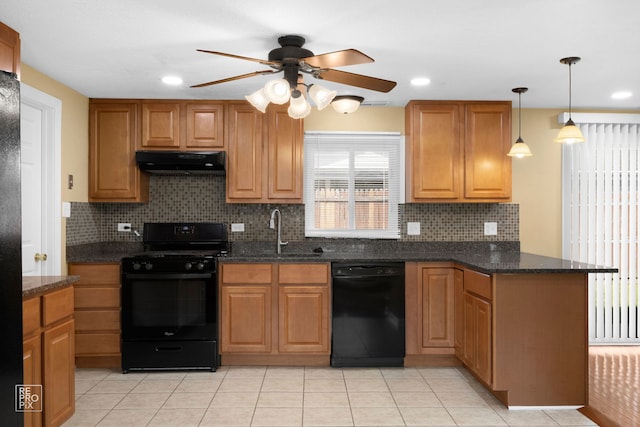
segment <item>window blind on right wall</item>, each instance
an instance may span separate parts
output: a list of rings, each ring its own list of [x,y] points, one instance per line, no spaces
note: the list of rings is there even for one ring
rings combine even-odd
[[[585,137],[586,142],[563,147],[563,258],[619,268],[619,273],[607,273],[589,274],[589,339],[592,344],[640,343],[638,307],[640,295],[638,282],[640,265],[640,210],[640,115],[588,114],[582,118],[574,119]]]

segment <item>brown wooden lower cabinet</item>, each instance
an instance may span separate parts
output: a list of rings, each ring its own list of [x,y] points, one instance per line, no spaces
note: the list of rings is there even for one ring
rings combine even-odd
[[[455,356],[455,307],[454,303],[456,278],[460,279],[460,271],[455,268],[452,263],[408,262],[405,266],[406,355],[405,360],[405,366],[433,365],[459,365],[460,361]]]
[[[330,269],[328,263],[234,263],[222,262],[220,266],[220,348],[222,364],[329,365],[330,340]]]
[[[90,368],[102,367],[111,368],[121,368],[120,336],[120,263],[73,263],[68,265],[69,275],[80,275],[80,280],[74,284],[75,318],[75,359],[77,367]]]
[[[24,420],[25,426],[59,426],[73,415],[75,408],[75,384],[73,294],[73,287],[53,290],[40,295],[28,298],[23,301],[23,366],[24,384],[42,385],[42,412],[26,412]]]

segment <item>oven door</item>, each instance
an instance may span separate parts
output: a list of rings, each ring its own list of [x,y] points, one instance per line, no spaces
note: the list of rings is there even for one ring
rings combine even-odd
[[[147,274],[124,273],[122,277],[122,310],[121,315],[122,339],[131,341],[138,340],[215,340],[217,335],[217,310],[215,273],[197,274],[171,274],[167,273]]]

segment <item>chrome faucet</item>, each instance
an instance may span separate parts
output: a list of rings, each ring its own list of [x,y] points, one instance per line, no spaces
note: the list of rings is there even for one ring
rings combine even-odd
[[[286,242],[282,242],[281,237],[282,219],[281,212],[276,207],[271,213],[269,225],[269,229],[275,229],[275,218],[277,213],[278,218],[277,237],[277,254],[281,254],[281,247],[289,244]]]

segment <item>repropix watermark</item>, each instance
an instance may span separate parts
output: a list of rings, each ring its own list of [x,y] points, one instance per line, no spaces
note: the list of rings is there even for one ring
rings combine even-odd
[[[42,385],[23,385],[15,385],[15,408],[16,412],[42,412]]]

